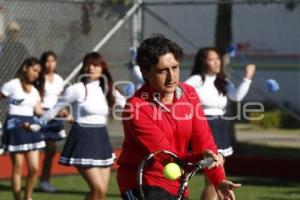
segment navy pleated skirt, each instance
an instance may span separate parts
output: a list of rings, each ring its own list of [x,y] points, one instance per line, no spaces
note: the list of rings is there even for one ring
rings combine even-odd
[[[86,125],[83,126],[77,123],[73,123],[69,134],[60,157],[59,163],[65,165],[72,165],[78,167],[110,167],[114,163],[115,157],[110,141],[109,141],[107,129],[105,126],[98,126],[90,127]]]
[[[228,121],[224,120],[221,116],[206,116],[214,138],[216,144],[218,149],[218,152],[222,153],[225,157],[229,156],[233,154],[233,149],[231,145],[229,131],[229,126]]]
[[[47,123],[48,124],[41,129],[42,135],[43,133],[44,140],[49,141],[58,141],[64,139],[66,136],[66,131],[64,130],[64,126],[63,121],[59,120],[51,120],[51,121]]]
[[[3,137],[2,139],[4,150],[8,152],[23,152],[41,149],[45,147],[45,143],[43,139],[43,135],[39,132],[32,132],[23,128],[22,125],[26,122],[33,124],[35,123],[33,116],[25,116],[9,115],[6,120],[4,124],[3,131]]]

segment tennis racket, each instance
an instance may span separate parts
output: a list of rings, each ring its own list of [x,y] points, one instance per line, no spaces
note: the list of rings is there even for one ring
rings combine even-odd
[[[146,200],[148,195],[144,191],[147,186],[145,179],[146,174],[151,173],[153,167],[161,172],[161,176],[156,178],[160,178],[160,182],[165,182],[163,183],[168,184],[176,185],[178,188],[176,200],[180,200],[182,199],[188,184],[189,179],[190,179],[200,170],[210,166],[214,161],[212,158],[206,158],[196,163],[192,163],[186,162],[180,159],[173,153],[166,150],[160,150],[162,151],[157,151],[146,156],[141,162],[138,169],[137,176],[137,181],[139,193],[142,200]],[[163,176],[163,170],[165,165],[171,163],[176,163],[181,169],[181,175],[178,179],[174,180],[170,180]],[[177,186],[179,181],[179,187]]]

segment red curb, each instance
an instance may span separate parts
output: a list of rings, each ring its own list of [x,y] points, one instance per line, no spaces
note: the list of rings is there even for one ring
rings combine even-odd
[[[74,174],[78,174],[78,173],[75,167],[71,166],[67,166],[61,165],[58,163],[60,155],[61,154],[57,153],[54,158],[53,161],[52,171],[51,174],[54,175],[63,175]],[[11,177],[12,170],[12,166],[10,156],[7,154],[0,156],[0,163],[1,167],[0,174],[0,179],[7,179]],[[24,164],[23,166],[22,175],[25,176],[26,176],[27,172],[27,165]],[[41,152],[40,155],[40,164],[39,166],[42,166],[42,162],[44,158],[44,153]],[[117,157],[118,158],[120,154],[121,150],[115,150],[115,153]],[[117,169],[117,164],[113,164],[113,169]],[[39,176],[41,173],[41,167],[39,169]]]
[[[231,175],[246,176],[268,177],[293,179],[300,180],[300,159],[274,158],[269,158],[254,156],[233,156],[226,159],[226,163],[225,165],[227,174]],[[52,175],[59,175],[78,174],[76,168],[70,166],[65,166],[58,164],[60,154],[58,152],[54,158],[52,171]],[[1,167],[0,174],[0,179],[6,179],[10,178],[12,171],[12,167],[10,158],[8,154],[0,156],[0,163]],[[44,157],[44,153],[40,153],[40,166],[42,166],[42,162]],[[23,170],[23,176],[26,176],[27,172],[27,168],[25,164]],[[118,158],[121,152],[121,149],[116,149],[115,153]],[[113,164],[113,170],[118,168],[117,164]],[[40,167],[39,174],[40,174],[41,169]]]

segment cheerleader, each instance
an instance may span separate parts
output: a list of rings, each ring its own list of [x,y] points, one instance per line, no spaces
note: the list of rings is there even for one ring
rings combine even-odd
[[[79,81],[75,84],[67,88],[63,98],[63,102],[59,101],[57,105],[46,113],[42,118],[47,120],[51,118],[63,107],[64,102],[70,104],[73,112],[74,121],[71,128],[69,135],[63,149],[59,162],[64,165],[71,165],[76,167],[79,172],[87,182],[91,190],[84,199],[91,200],[97,199],[101,200],[105,198],[109,181],[111,167],[114,162],[115,156],[111,144],[109,140],[106,126],[108,118],[114,106],[119,105],[124,107],[126,100],[118,91],[113,89],[112,78],[106,63],[103,58],[99,53],[93,52],[86,55],[83,60],[83,67],[79,74]]]
[[[34,114],[38,115],[42,115],[43,113],[40,96],[38,91],[34,86],[40,75],[41,71],[41,67],[38,59],[32,57],[25,60],[17,72],[16,77],[3,85],[1,89],[1,98],[7,98],[9,103],[8,108],[8,115],[4,124],[3,144],[5,151],[9,152],[12,162],[13,169],[12,176],[12,189],[15,200],[21,200],[22,164],[23,166],[24,157],[27,161],[28,167],[28,175],[26,179],[25,200],[30,200],[38,173],[39,155],[38,150],[45,147],[45,143],[42,136],[39,132],[34,132],[30,131],[30,127],[24,127],[24,124],[34,124]]]
[[[130,78],[133,82],[135,88],[134,89],[133,93],[140,88],[144,83],[144,82],[140,68],[136,63],[137,49],[135,47],[131,47],[130,49],[130,53],[131,59],[129,65],[130,74]]]
[[[42,100],[42,106],[45,111],[50,109],[55,105],[57,101],[59,96],[63,89],[63,79],[56,73],[57,61],[57,57],[55,53],[51,51],[47,51],[42,54],[40,60],[42,68],[42,76],[40,76],[40,80],[37,86],[40,93]],[[45,128],[41,129],[42,134],[43,133],[46,144],[45,153],[45,159],[44,157],[42,172],[39,185],[42,190],[48,192],[55,192],[56,190],[54,186],[50,184],[50,177],[52,165],[52,161],[56,151],[57,147],[56,142],[66,137],[63,122],[60,120],[51,120]]]
[[[210,126],[216,145],[217,143],[218,150],[225,158],[233,154],[233,150],[230,141],[228,122],[224,117],[228,100],[228,98],[233,101],[239,102],[245,97],[250,87],[255,71],[255,65],[251,64],[247,65],[245,77],[238,87],[237,89],[232,82],[226,78],[226,76],[223,70],[223,65],[219,51],[216,48],[208,47],[199,50],[196,56],[192,73],[190,78],[186,80],[186,83],[194,87],[199,95],[201,103],[204,109],[204,112]],[[213,185],[206,180],[206,184],[201,199],[204,200],[212,200],[217,199],[217,194]]]
[[[137,89],[138,90],[144,83],[144,82],[140,68],[136,63],[136,59],[137,51],[136,47],[131,47],[130,50],[130,62],[125,65],[128,69],[129,71],[129,75],[130,79],[132,82],[128,84],[125,85],[124,90],[125,93],[127,97],[131,97]]]

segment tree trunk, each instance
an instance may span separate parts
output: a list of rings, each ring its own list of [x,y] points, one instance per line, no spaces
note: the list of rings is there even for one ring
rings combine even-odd
[[[219,4],[218,5],[216,22],[215,37],[215,46],[220,50],[222,55],[224,55],[225,54],[227,49],[230,45],[232,41],[232,28],[231,24],[232,18],[232,0],[219,0]]]
[[[222,55],[223,59],[226,59],[226,55],[228,47],[231,45],[232,41],[232,28],[231,24],[232,18],[232,0],[219,0],[219,4],[218,4],[216,21],[215,38],[215,45],[220,51]],[[229,123],[229,131],[232,144],[234,148],[236,145],[236,141],[234,123],[235,122],[231,121]],[[230,116],[234,115],[234,109],[233,109],[236,105],[236,103],[234,103],[230,102],[227,107],[227,115],[231,115]],[[225,66],[225,71],[228,71],[226,70],[228,66]],[[226,64],[230,64],[228,63],[223,63]]]

